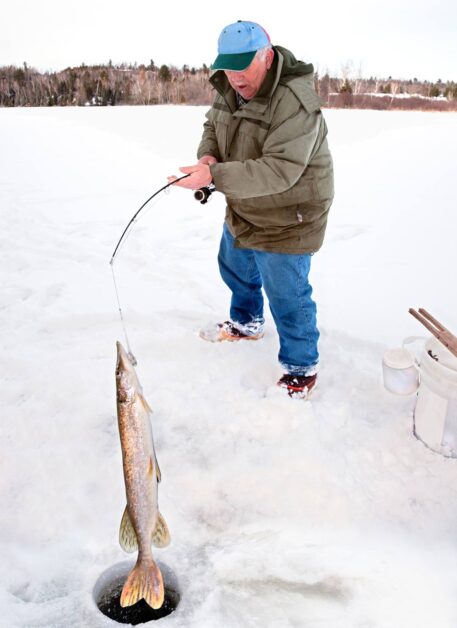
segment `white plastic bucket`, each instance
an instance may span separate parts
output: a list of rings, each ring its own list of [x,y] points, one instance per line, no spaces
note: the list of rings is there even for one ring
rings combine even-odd
[[[411,353],[404,347],[387,350],[383,357],[382,365],[384,386],[389,392],[400,395],[410,395],[417,391],[419,384],[419,375],[418,368]]]
[[[426,341],[420,360],[419,368],[420,372],[420,383],[414,415],[414,432],[417,437],[433,450],[446,456],[457,457],[457,358],[451,353],[434,337]]]

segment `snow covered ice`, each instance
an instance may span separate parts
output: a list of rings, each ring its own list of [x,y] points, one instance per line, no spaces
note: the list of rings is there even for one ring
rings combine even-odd
[[[407,312],[408,307],[425,307],[457,332],[455,164],[457,114],[326,110],[330,145],[335,160],[336,194],[324,247],[313,259],[312,277],[322,335],[320,385],[308,403],[290,400],[273,386],[281,372],[276,362],[277,339],[271,318],[267,318],[266,337],[258,343],[209,344],[198,338],[198,328],[228,316],[228,294],[218,275],[216,256],[225,206],[219,193],[203,207],[185,190],[172,189],[148,210],[134,228],[115,262],[116,277],[138,374],[151,407],[157,453],[163,475],[158,499],[172,536],[172,546],[154,552],[178,577],[182,601],[175,612],[158,623],[177,628],[295,627],[314,628],[454,628],[457,624],[457,461],[431,452],[411,434],[414,397],[396,398],[382,389],[381,362],[384,351],[423,331]],[[128,558],[118,546],[118,531],[125,500],[115,402],[115,341],[123,338],[108,261],[125,226],[138,207],[182,165],[194,163],[205,107],[153,107],[0,109],[1,294],[0,298],[2,403],[0,477],[2,497],[0,583],[1,626],[9,627],[102,627],[116,624],[99,613],[91,596],[94,585],[102,571]]]

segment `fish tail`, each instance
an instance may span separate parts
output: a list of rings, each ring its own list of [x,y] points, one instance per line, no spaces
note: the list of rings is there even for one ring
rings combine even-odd
[[[164,587],[162,575],[159,568],[153,559],[139,559],[129,575],[124,585],[120,600],[121,607],[131,606],[140,600],[144,599],[152,609],[159,609],[163,605],[164,599]]]

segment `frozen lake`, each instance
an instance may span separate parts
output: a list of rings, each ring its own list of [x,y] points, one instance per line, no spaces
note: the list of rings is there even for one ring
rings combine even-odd
[[[276,362],[278,340],[270,317],[263,342],[213,345],[202,342],[196,333],[202,325],[227,318],[229,296],[218,275],[216,256],[225,206],[219,193],[204,207],[193,200],[191,193],[176,189],[160,197],[135,227],[116,261],[116,275],[132,348],[138,360],[137,371],[150,405],[157,452],[163,476],[158,499],[172,536],[172,545],[154,554],[177,574],[182,600],[176,612],[158,623],[172,627],[204,628],[452,628],[457,625],[457,461],[434,454],[412,436],[413,399],[390,396],[381,385],[382,352],[424,331],[406,310],[423,305],[457,334],[457,207],[455,202],[457,114],[326,110],[330,143],[335,162],[336,196],[323,249],[314,257],[311,275],[322,335],[320,386],[307,404],[283,397],[274,384],[281,372]],[[123,340],[109,264],[115,244],[135,210],[180,167],[194,163],[205,107],[0,109],[1,294],[0,298],[2,403],[0,477],[2,499],[0,589],[3,626],[26,628],[102,627],[116,625],[97,611],[91,589],[102,571],[127,558],[116,540],[125,500],[115,402],[115,340]]]

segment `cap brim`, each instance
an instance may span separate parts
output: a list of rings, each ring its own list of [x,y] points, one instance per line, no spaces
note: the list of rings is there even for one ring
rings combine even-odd
[[[219,54],[212,65],[212,69],[215,70],[243,71],[250,65],[255,56],[257,51],[252,51],[252,52],[233,54]]]

